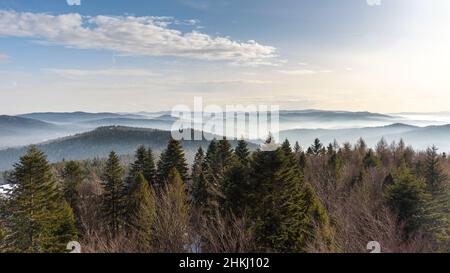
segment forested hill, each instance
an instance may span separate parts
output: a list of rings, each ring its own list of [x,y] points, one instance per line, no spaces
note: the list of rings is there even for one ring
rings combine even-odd
[[[171,136],[171,132],[152,129],[138,128],[118,126],[109,126],[107,127],[101,127],[89,132],[55,140],[35,145],[46,154],[51,162],[57,162],[63,160],[79,160],[99,157],[104,158],[113,150],[122,155],[133,154],[140,145],[144,145],[151,148],[158,155],[166,146]],[[27,147],[23,147],[0,150],[0,170],[2,171],[10,169],[14,163],[18,161],[19,157],[26,153]],[[189,162],[191,162],[194,154],[200,145],[205,149],[210,142],[206,140],[201,141],[183,141],[182,144],[186,152],[186,156]],[[237,144],[236,141],[229,141],[233,147]],[[249,148],[255,148],[254,145]]]

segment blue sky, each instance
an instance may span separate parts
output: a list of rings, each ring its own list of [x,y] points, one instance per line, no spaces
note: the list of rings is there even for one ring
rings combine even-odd
[[[65,0],[2,0],[0,6],[0,114],[10,114],[37,111],[148,111],[167,110],[178,104],[193,104],[193,96],[203,96],[205,103],[226,104],[277,104],[286,109],[312,108],[385,112],[410,111],[441,111],[450,110],[445,102],[450,100],[450,84],[445,73],[450,56],[447,52],[450,38],[448,14],[450,6],[445,0],[385,0],[376,5],[369,5],[367,0],[286,0],[280,1],[258,0],[169,0],[162,1],[120,0],[81,0],[81,6],[69,6]]]

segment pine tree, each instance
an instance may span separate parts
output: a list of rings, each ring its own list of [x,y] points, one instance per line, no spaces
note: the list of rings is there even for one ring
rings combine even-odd
[[[380,165],[380,161],[379,160],[376,156],[372,149],[368,149],[370,150],[366,153],[366,155],[363,160],[363,164],[366,169],[377,167]]]
[[[21,157],[19,163],[14,165],[14,170],[8,180],[12,187],[12,191],[8,195],[8,215],[6,221],[6,225],[7,232],[5,240],[6,249],[15,252],[64,252],[67,242],[77,238],[77,234],[72,210],[68,204],[64,202],[62,190],[58,186],[52,174],[51,169],[45,155],[32,145],[25,155]]]
[[[298,141],[297,140],[294,146],[294,152],[297,157],[299,157],[299,156],[302,151],[302,149]]]
[[[217,148],[217,152],[218,164],[219,164],[221,173],[223,174],[229,165],[230,162],[233,156],[233,151],[230,144],[228,140],[224,137],[223,139],[218,142]]]
[[[205,169],[204,171],[205,163],[205,155],[203,150],[200,146],[195,156],[194,161],[192,168],[191,174],[192,180],[192,187],[191,192],[194,204],[198,207],[204,208],[206,204],[207,200],[207,185],[205,177]]]
[[[130,194],[128,198],[127,209],[127,230],[132,235],[136,242],[137,249],[141,252],[148,252],[152,250],[153,230],[156,216],[155,195],[152,189],[142,173],[136,176],[136,180],[130,190]]]
[[[249,169],[248,165],[244,165],[240,160],[234,160],[231,166],[227,170],[224,177],[224,181],[221,188],[221,191],[223,195],[223,199],[221,201],[221,210],[227,212],[231,211],[235,215],[239,217],[243,215],[246,210],[249,206],[250,182],[249,183],[250,176]]]
[[[239,140],[235,149],[235,154],[237,159],[244,165],[248,165],[249,161],[250,154],[247,143],[245,140],[241,139],[242,140]]]
[[[131,186],[132,183],[135,182],[137,177],[142,173],[147,181],[152,185],[154,185],[155,181],[156,172],[153,154],[150,148],[148,151],[144,146],[140,146],[137,150],[135,156],[135,160],[132,164],[127,178],[127,186]]]
[[[189,245],[188,229],[189,227],[189,209],[185,183],[182,179],[176,168],[172,168],[169,173],[167,182],[163,187],[160,199],[157,204],[157,216],[155,222],[155,238],[154,236],[155,247],[158,252],[182,253],[187,251],[186,247]]]
[[[309,152],[313,154],[314,155],[318,155],[323,152],[323,145],[317,137],[314,141],[314,144],[310,147]]]
[[[145,159],[146,163],[144,164],[144,168],[142,172],[144,176],[144,178],[151,184],[149,185],[155,186],[156,184],[156,176],[157,174],[155,161],[152,149],[150,148],[148,148],[147,153],[147,155]]]
[[[222,171],[222,166],[219,162],[219,147],[217,142],[213,139],[208,147],[205,158],[203,167],[204,173],[204,182],[205,184],[203,192],[205,192],[205,198],[203,202],[204,204],[203,206],[205,213],[209,214],[214,213],[219,210],[219,204],[222,200],[222,194],[220,191],[224,175]]]
[[[123,224],[126,205],[126,188],[122,177],[123,175],[123,170],[116,152],[111,152],[107,161],[102,177],[102,183],[104,187],[103,202],[103,213],[105,221],[113,237],[117,235],[120,229]]]
[[[427,205],[428,220],[427,231],[431,233],[436,240],[441,243],[447,244],[447,248],[450,249],[450,186],[448,178],[441,166],[441,160],[438,155],[436,146],[434,146],[427,150],[425,165],[425,178],[428,192],[431,194],[432,198]]]
[[[176,140],[171,139],[168,144],[167,148],[161,155],[159,162],[158,161],[157,179],[160,186],[164,185],[167,181],[170,172],[172,168],[176,168],[181,177],[182,180],[186,182],[188,181],[188,167],[186,161],[184,152],[180,142]]]
[[[271,152],[256,151],[252,162],[251,179],[251,190],[250,199],[252,203],[251,214],[255,224],[256,239],[260,251],[295,252],[304,252],[308,244],[314,241],[316,229],[314,225],[319,225],[321,236],[331,242],[331,236],[328,217],[311,187],[305,183],[299,169],[292,163],[294,156],[292,152],[287,154],[285,149],[281,149]]]
[[[430,199],[429,195],[426,191],[426,185],[424,181],[416,178],[412,175],[410,170],[407,168],[404,162],[393,175],[394,184],[387,186],[385,192],[385,198],[388,205],[394,212],[398,213],[398,222],[405,224],[405,234],[410,235],[419,230],[426,222],[426,205]]]
[[[66,200],[74,212],[77,219],[79,214],[78,209],[80,196],[79,195],[80,187],[82,183],[85,178],[83,171],[80,164],[75,161],[70,161],[66,163],[66,164],[62,172],[62,176],[64,183],[63,187],[65,200]]]
[[[439,193],[448,188],[448,178],[441,167],[440,160],[439,156],[437,152],[438,149],[434,146],[428,149],[427,148],[425,167],[425,175],[427,187],[429,191],[434,195]]]

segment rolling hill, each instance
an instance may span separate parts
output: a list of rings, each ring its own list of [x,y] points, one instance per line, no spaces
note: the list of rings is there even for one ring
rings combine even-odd
[[[374,127],[342,129],[299,129],[287,130],[280,132],[280,138],[289,140],[292,142],[299,141],[302,145],[306,147],[313,143],[314,139],[318,138],[324,143],[329,143],[335,140],[339,143],[349,142],[354,144],[359,138],[363,138],[369,146],[374,147],[383,137],[387,142],[398,141],[402,138],[408,146],[409,144],[416,149],[423,150],[435,144],[442,152],[446,152],[450,151],[450,125],[419,127],[403,124],[391,124],[393,125]]]
[[[140,145],[144,145],[153,149],[153,151],[158,155],[166,146],[171,136],[171,132],[152,129],[150,129],[116,126],[110,126],[106,127],[101,127],[92,131],[35,145],[46,154],[51,162],[57,162],[63,160],[77,160],[93,158],[101,158],[105,157],[113,150],[122,155],[126,155],[133,154]],[[0,172],[9,169],[26,152],[27,147],[22,147],[0,150]],[[210,142],[205,139],[201,141],[182,141],[188,161],[191,162],[195,153],[200,146],[206,149]],[[233,147],[237,144],[235,140],[230,142]],[[250,145],[250,148],[255,149],[257,145]]]

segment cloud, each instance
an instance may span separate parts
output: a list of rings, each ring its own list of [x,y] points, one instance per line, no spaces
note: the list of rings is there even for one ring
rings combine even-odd
[[[143,17],[125,16],[83,16],[77,13],[54,15],[43,13],[28,13],[0,10],[0,36],[23,37],[38,39],[41,43],[62,45],[70,48],[110,50],[124,55],[141,56],[171,56],[189,58],[198,60],[219,61],[224,61],[232,63],[253,65],[268,64],[276,57],[276,48],[260,44],[253,40],[245,42],[235,41],[228,37],[215,37],[197,31],[183,32],[169,27],[178,22],[171,17],[155,17],[147,16]]]
[[[238,79],[234,79],[232,80],[215,80],[195,81],[184,81],[181,83],[186,84],[191,84],[210,85],[217,85],[236,84],[269,84],[273,83],[272,81],[258,80]]]
[[[303,69],[295,69],[291,70],[275,70],[275,72],[276,72],[287,75],[310,75],[322,73],[330,73],[333,71],[329,70],[321,70]]]
[[[91,70],[69,69],[44,69],[43,71],[47,73],[67,78],[102,77],[153,77],[161,75],[150,71],[142,69],[109,69]]]
[[[295,70],[277,70],[275,71],[282,74],[291,75],[306,75],[317,74],[318,72],[318,71],[307,69],[299,69]]]
[[[382,1],[380,0],[366,0],[366,3],[370,6],[380,6],[382,3]]]

